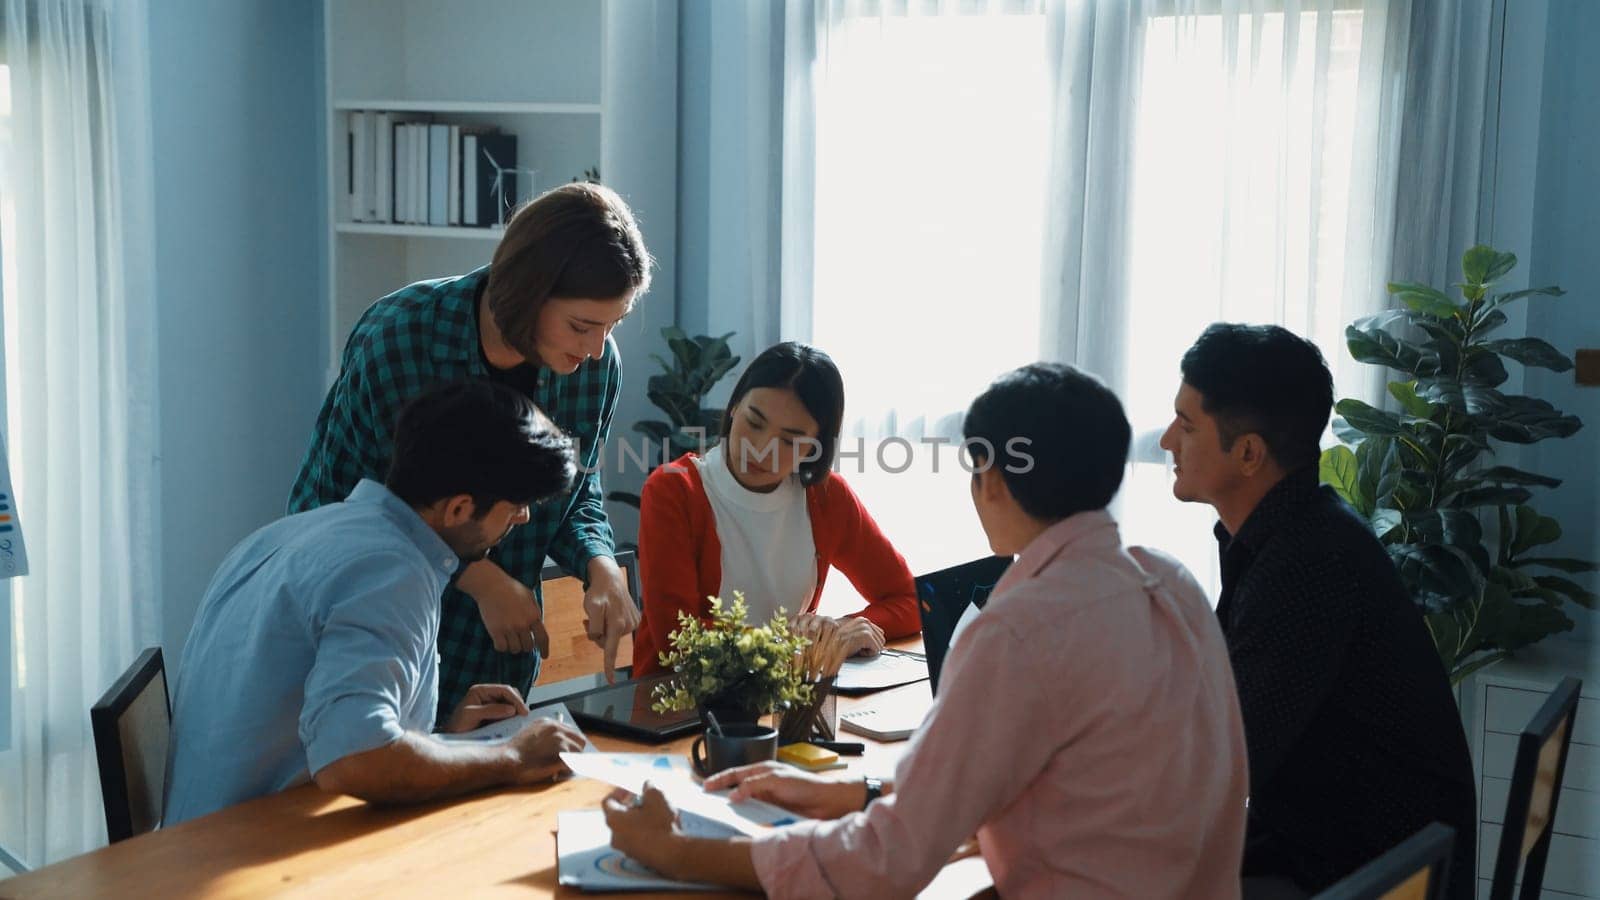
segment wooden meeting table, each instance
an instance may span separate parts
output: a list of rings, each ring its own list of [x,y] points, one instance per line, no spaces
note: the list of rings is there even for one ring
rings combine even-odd
[[[348,796],[330,794],[308,785],[249,801],[176,826],[143,835],[0,882],[0,898],[243,895],[268,895],[477,897],[498,894],[528,897],[581,896],[581,892],[557,886],[556,818],[559,811],[598,807],[611,788],[595,780],[570,778],[546,786],[492,790],[452,800],[408,807],[375,807]],[[907,744],[864,741],[868,752],[832,774],[889,776]],[[652,747],[591,732],[591,740],[602,752],[687,751],[692,737]],[[928,682],[892,689],[910,703],[927,703]],[[840,711],[886,694],[860,699],[840,698]],[[974,860],[968,860],[959,881],[970,884]],[[679,898],[704,895],[675,893],[657,896]]]

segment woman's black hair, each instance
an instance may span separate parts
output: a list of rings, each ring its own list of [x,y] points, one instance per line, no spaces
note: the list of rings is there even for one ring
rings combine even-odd
[[[841,375],[831,357],[816,347],[799,342],[787,341],[772,346],[757,356],[746,369],[733,389],[722,419],[721,437],[725,440],[730,432],[734,411],[747,393],[755,388],[782,388],[792,390],[819,426],[817,438],[820,450],[800,464],[798,472],[802,485],[813,485],[825,479],[833,465],[844,411],[844,389]]]

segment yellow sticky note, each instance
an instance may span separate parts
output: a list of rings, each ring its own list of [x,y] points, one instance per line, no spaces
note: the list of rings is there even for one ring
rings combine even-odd
[[[778,760],[809,769],[822,769],[835,767],[839,762],[839,755],[832,751],[824,749],[808,743],[797,743],[778,748],[777,755]]]

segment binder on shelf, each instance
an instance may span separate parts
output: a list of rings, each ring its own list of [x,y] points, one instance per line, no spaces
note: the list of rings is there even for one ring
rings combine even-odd
[[[392,126],[393,130],[393,165],[388,177],[393,184],[394,206],[391,221],[400,224],[409,222],[410,208],[410,187],[409,170],[411,154],[408,126],[404,123],[397,123]]]
[[[372,213],[372,177],[373,167],[372,144],[372,117],[364,111],[356,111],[351,114],[351,125],[354,175],[352,189],[350,218],[354,221],[370,221]]]
[[[426,224],[428,216],[428,154],[427,125],[418,123],[411,126],[413,150],[411,173],[412,183],[412,214],[411,223],[416,224]]]
[[[448,129],[448,164],[446,177],[448,181],[448,209],[447,224],[453,226],[461,226],[462,220],[460,143],[461,139],[461,127],[452,124]]]
[[[391,222],[393,181],[392,174],[392,128],[390,114],[383,112],[374,113],[375,161],[373,182],[374,188],[373,222]]]
[[[428,126],[428,209],[427,224],[437,226],[448,225],[449,173],[449,125],[433,124]]]
[[[477,181],[477,133],[470,132],[462,136],[461,153],[461,169],[460,176],[462,187],[462,225],[475,227],[482,224],[479,220]]]

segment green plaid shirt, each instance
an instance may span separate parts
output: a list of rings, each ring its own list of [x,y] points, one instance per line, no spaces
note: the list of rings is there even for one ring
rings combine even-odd
[[[387,474],[396,416],[406,401],[431,385],[490,375],[481,353],[475,309],[489,270],[486,266],[466,275],[415,283],[376,301],[357,322],[343,352],[340,375],[327,396],[289,500],[291,514],[345,499],[363,477],[381,482]],[[620,360],[616,344],[608,337],[603,355],[564,377],[541,368],[533,401],[579,444],[580,481],[571,495],[531,508],[531,521],[513,531],[489,556],[508,573],[531,587],[542,608],[541,567],[547,555],[568,572],[584,577],[591,557],[614,555],[613,537],[604,508],[597,463],[601,447],[608,435],[620,385]],[[473,683],[506,683],[526,692],[538,672],[538,655],[497,652],[483,625],[474,600],[450,586],[442,598],[439,643],[440,660],[439,721],[444,721]]]

